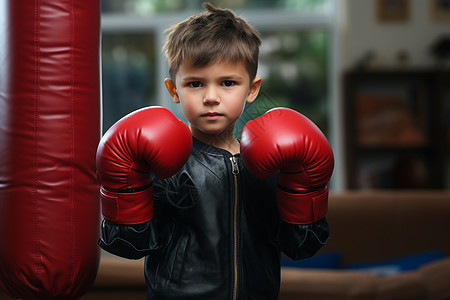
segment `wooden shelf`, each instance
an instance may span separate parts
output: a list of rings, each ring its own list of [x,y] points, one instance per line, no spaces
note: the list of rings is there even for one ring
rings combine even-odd
[[[449,172],[450,158],[447,154],[449,149],[450,123],[448,119],[450,115],[450,71],[445,71],[430,69],[379,69],[362,71],[352,70],[345,73],[343,79],[343,87],[345,111],[345,128],[346,164],[348,188],[353,189],[420,188],[446,189],[450,186]]]

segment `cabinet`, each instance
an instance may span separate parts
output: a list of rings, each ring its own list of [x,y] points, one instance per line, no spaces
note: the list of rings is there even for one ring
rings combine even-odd
[[[346,168],[347,183],[350,189],[370,189],[421,188],[446,189],[450,188],[450,157],[449,153],[450,137],[450,71],[422,70],[376,70],[366,71],[352,70],[345,73],[343,78]]]

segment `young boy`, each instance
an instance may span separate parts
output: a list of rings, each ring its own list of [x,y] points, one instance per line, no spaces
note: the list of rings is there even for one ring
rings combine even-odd
[[[280,251],[294,259],[312,256],[329,238],[328,224],[325,218],[327,190],[325,186],[331,175],[333,162],[330,148],[323,136],[315,131],[315,127],[291,111],[274,111],[255,123],[242,137],[242,146],[233,134],[234,125],[242,113],[245,105],[255,100],[261,85],[261,78],[256,76],[260,41],[258,33],[248,23],[231,12],[205,4],[205,11],[169,28],[169,32],[164,49],[169,62],[170,79],[164,81],[173,100],[180,104],[189,124],[193,140],[192,151],[186,137],[185,130],[160,108],[148,109],[126,117],[106,133],[100,144],[97,159],[102,190],[102,208],[105,219],[102,224],[102,236],[99,243],[103,249],[120,256],[133,259],[145,256],[145,276],[148,289],[148,299],[225,299],[277,299],[280,283]],[[301,156],[310,158],[295,172],[292,161],[274,162],[272,158],[277,156],[282,160],[285,155],[268,152],[290,147],[285,141],[297,139],[298,126],[304,126],[310,140],[320,139],[323,155],[316,156],[317,151],[302,150]],[[302,202],[318,210],[315,217],[309,218],[309,209],[297,203]],[[284,141],[275,146],[270,146],[275,136],[281,136]],[[144,177],[148,167],[152,170],[151,180]],[[255,177],[267,171],[269,178],[259,179]],[[150,146],[141,140],[157,140]],[[241,148],[245,153],[246,167],[241,156]],[[298,149],[289,149],[293,156],[297,156]],[[165,179],[169,168],[174,175]],[[125,171],[118,170],[118,165],[124,165]],[[281,173],[265,169],[281,169]],[[162,159],[160,153],[170,153]]]

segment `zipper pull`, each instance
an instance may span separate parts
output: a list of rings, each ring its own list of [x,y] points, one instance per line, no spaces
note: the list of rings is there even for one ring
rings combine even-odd
[[[231,156],[230,159],[232,166],[232,174],[235,175],[239,174],[239,170],[238,165],[236,159],[236,157],[235,156]]]

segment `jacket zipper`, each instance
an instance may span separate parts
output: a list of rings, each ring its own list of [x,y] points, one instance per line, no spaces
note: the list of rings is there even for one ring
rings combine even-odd
[[[238,209],[237,211],[238,205],[238,181],[237,177],[239,173],[239,170],[235,156],[231,156],[230,159],[232,167],[232,172],[234,179],[234,210],[233,229],[234,233],[233,264],[234,275],[233,292],[233,300],[237,300],[238,284],[238,234],[237,221]]]

